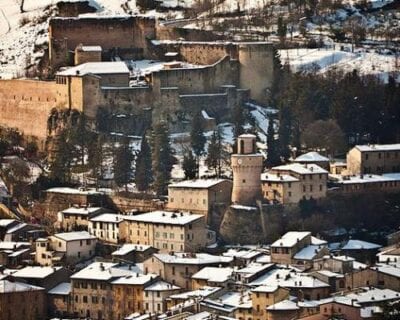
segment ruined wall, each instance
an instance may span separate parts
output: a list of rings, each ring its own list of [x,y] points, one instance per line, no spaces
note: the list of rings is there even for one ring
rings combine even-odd
[[[157,39],[164,40],[176,40],[183,39],[187,41],[209,41],[226,40],[226,36],[212,31],[203,30],[199,29],[193,29],[183,28],[176,26],[164,24],[157,25],[156,33]]]
[[[79,15],[80,14],[96,12],[96,8],[95,8],[91,6],[90,7],[89,0],[85,1],[73,2],[65,1],[61,1],[56,4],[57,6],[58,12],[58,16],[63,17],[75,17]]]
[[[49,48],[50,64],[53,66],[67,65],[67,61],[66,57],[68,52],[74,50],[79,44],[88,45],[100,45],[104,51],[114,48],[140,48],[144,50],[145,55],[147,51],[147,38],[154,38],[155,34],[155,21],[153,18],[135,17],[124,17],[114,18],[99,17],[97,18],[54,18],[50,20],[49,27]]]

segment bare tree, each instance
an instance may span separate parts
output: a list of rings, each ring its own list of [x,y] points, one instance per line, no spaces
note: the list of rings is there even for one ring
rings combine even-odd
[[[25,12],[24,8],[24,4],[25,0],[17,0],[18,5],[19,3],[20,9],[20,13],[24,13]]]

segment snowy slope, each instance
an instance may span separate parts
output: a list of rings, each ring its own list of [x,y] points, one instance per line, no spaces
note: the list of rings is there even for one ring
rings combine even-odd
[[[376,52],[368,52],[365,50],[354,53],[328,49],[290,49],[288,50],[279,50],[282,64],[289,64],[292,71],[297,71],[310,70],[313,68],[317,67],[320,72],[324,72],[333,68],[337,68],[346,72],[349,72],[356,69],[362,74],[371,74],[379,76],[383,81],[387,81],[389,74],[400,70],[396,66],[396,61],[395,56],[391,55],[380,54]],[[400,76],[397,75],[399,82],[400,80]]]

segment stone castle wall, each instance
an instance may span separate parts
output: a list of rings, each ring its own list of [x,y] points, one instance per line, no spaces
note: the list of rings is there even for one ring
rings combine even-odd
[[[54,18],[50,20],[49,29],[49,48],[50,64],[53,66],[68,65],[67,57],[69,51],[74,51],[79,44],[88,45],[97,45],[101,46],[103,50],[109,50],[115,48],[121,48],[142,49],[145,55],[147,51],[147,39],[155,37],[155,19],[151,18],[137,17],[109,18],[102,17],[98,18]]]

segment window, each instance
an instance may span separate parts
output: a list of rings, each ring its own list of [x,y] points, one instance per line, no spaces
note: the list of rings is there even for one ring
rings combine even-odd
[[[83,241],[81,239],[80,241],[80,246],[82,246],[83,245]]]
[[[291,182],[289,182],[288,185],[289,188],[291,188]]]
[[[88,301],[87,296],[83,296],[83,303],[87,303]]]
[[[313,190],[313,186],[311,184],[310,186],[310,192],[314,191]]]
[[[292,192],[288,192],[288,196],[291,197],[292,196]]]
[[[307,186],[303,185],[303,192],[306,192],[306,187]]]
[[[175,275],[175,266],[172,266],[172,275]]]
[[[174,233],[170,233],[170,239],[174,239]]]
[[[89,245],[91,244],[91,240],[89,238],[87,241],[86,239],[86,244]]]
[[[244,179],[243,178],[242,183],[246,183],[246,180]]]

